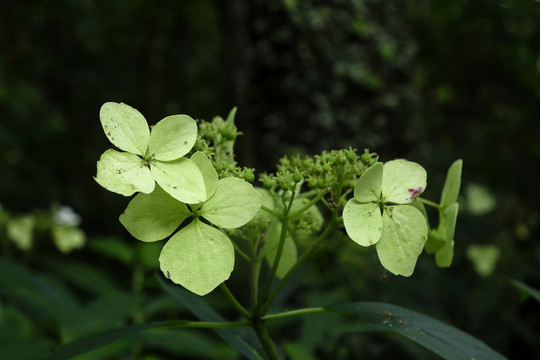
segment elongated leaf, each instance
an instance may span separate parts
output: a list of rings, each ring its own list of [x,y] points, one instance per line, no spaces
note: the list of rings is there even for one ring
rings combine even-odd
[[[413,202],[425,189],[427,184],[427,173],[423,167],[416,163],[401,159],[390,161],[384,164],[382,184],[382,194],[384,201],[393,203],[402,204]]]
[[[379,259],[384,268],[396,275],[410,276],[413,272],[416,264],[417,259],[421,252],[427,239],[428,230],[424,217],[419,210],[411,206],[403,205],[397,205],[384,208],[383,214],[383,231],[380,239],[376,246]]]
[[[166,192],[179,201],[189,204],[196,204],[202,202],[206,199],[206,193],[204,180],[201,172],[195,162],[186,158],[180,158],[176,160],[164,162],[160,161],[156,161],[151,164],[151,172],[156,181]]]
[[[139,194],[132,199],[125,211],[121,214],[119,219],[122,224],[136,239],[147,242],[161,240],[172,234],[178,227],[190,214],[185,204],[175,199],[168,194],[158,185],[151,194]]]
[[[152,129],[149,142],[149,154],[151,158],[162,161],[169,161],[177,159],[187,154],[194,145],[197,137],[197,126],[194,120],[187,115],[173,115],[165,118],[158,122]]]
[[[262,203],[262,195],[254,189],[252,185],[241,179],[233,177],[228,177],[218,181],[217,188],[213,196],[204,203],[200,213],[207,220],[220,227],[228,229],[237,228],[245,224],[254,218]]]
[[[461,182],[462,166],[463,160],[459,159],[452,164],[449,169],[447,175],[445,183],[442,190],[441,199],[440,203],[441,207],[445,207],[457,201],[460,189]]]
[[[130,196],[139,191],[145,193],[149,193],[154,190],[155,182],[146,163],[141,158],[136,155],[110,149],[104,152],[97,164],[97,173],[95,180],[102,186],[108,190],[126,196]]]
[[[372,325],[380,330],[397,334],[417,343],[447,360],[502,360],[507,359],[481,341],[464,332],[431,317],[395,305],[373,302],[360,302],[326,307],[327,310],[360,317],[362,321]]]
[[[206,295],[223,282],[228,279],[234,267],[234,248],[229,238],[219,230],[196,219],[176,234],[164,246],[159,258],[161,271],[174,282],[199,295]]]
[[[237,349],[242,355],[251,360],[259,360],[267,358],[260,342],[252,328],[236,328],[232,329],[212,329],[229,344]],[[194,314],[199,320],[204,321],[219,322],[226,320],[220,315],[201,298],[177,286],[172,285],[160,276],[158,276],[158,280],[165,291],[188,308],[190,312]]]
[[[521,297],[523,301],[524,300],[529,297],[533,297],[536,301],[540,303],[540,290],[534,288],[520,281],[511,279],[510,281],[514,287],[515,286],[521,293]]]
[[[359,203],[355,197],[346,203],[343,212],[343,218],[346,231],[350,238],[360,245],[365,246],[369,246],[375,244],[380,240],[382,232],[382,218],[378,203]]]
[[[363,203],[366,202],[375,202],[379,200],[381,195],[381,191],[383,175],[383,163],[376,163],[369,168],[365,171],[357,182],[354,189],[354,198],[358,201]]]
[[[107,102],[100,108],[100,120],[106,135],[111,142],[120,149],[131,153],[143,156],[145,155],[148,145],[150,133],[146,119],[140,112],[126,104],[122,103]]]
[[[454,236],[455,228],[459,206],[458,203],[454,203],[447,207],[442,210],[441,222],[439,226],[439,230],[438,234],[444,237],[446,241],[443,247],[436,252],[436,262],[439,267],[449,267],[452,263],[454,251]]]
[[[214,194],[216,190],[218,181],[218,176],[217,172],[208,158],[203,152],[199,151],[193,154],[190,159],[197,165],[203,177],[206,191],[206,200]]]

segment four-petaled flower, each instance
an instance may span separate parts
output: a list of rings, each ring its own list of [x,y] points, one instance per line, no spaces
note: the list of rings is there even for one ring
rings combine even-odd
[[[357,182],[354,191],[354,198],[348,201],[343,212],[344,225],[349,236],[357,243],[363,246],[376,245],[377,254],[383,267],[397,275],[410,276],[413,272],[417,259],[421,252],[427,239],[428,229],[425,217],[419,210],[408,204],[414,201],[426,188],[426,172],[419,164],[405,160],[401,159],[384,163],[376,163],[366,170]]]
[[[197,138],[197,126],[194,120],[186,115],[175,115],[166,117],[159,122],[150,130],[146,120],[139,111],[123,103],[107,102],[100,109],[100,120],[106,135],[110,142],[125,152],[110,149],[103,153],[97,164],[97,174],[95,178],[97,182],[108,190],[127,196],[132,196],[135,192],[150,193],[154,190],[155,181],[168,193],[178,200],[187,203],[196,204],[207,198],[202,175],[200,170],[194,162],[184,157],[192,148]]]

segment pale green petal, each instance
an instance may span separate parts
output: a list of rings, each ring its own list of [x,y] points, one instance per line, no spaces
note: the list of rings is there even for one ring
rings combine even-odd
[[[444,209],[440,221],[439,230],[438,234],[441,236],[444,236],[446,241],[443,247],[436,252],[436,262],[437,266],[442,267],[449,267],[452,263],[454,251],[454,237],[455,229],[459,207],[458,203],[454,203]]]
[[[410,203],[425,190],[427,183],[427,173],[423,167],[416,163],[401,159],[390,161],[384,164],[382,186],[382,195],[385,202],[400,204]]]
[[[151,163],[151,171],[153,176],[159,185],[168,193],[179,201],[190,204],[196,204],[205,201],[206,197],[205,183],[201,172],[195,162],[189,159],[184,158],[180,158],[176,160],[167,162],[155,161]]]
[[[270,267],[272,267],[276,257],[281,233],[282,226],[280,222],[274,221],[267,231],[264,236],[264,245],[262,251],[265,255]],[[284,245],[282,252],[280,261],[276,272],[276,276],[282,279],[297,261],[297,247],[290,235],[286,235]]]
[[[148,125],[146,120],[140,112],[126,104],[122,103],[107,102],[100,108],[100,120],[105,133],[111,142],[120,149],[132,153],[144,156],[148,147],[150,133]]]
[[[450,167],[448,171],[446,179],[442,192],[441,197],[441,201],[440,205],[443,207],[447,206],[457,201],[460,189],[461,181],[462,165],[462,161],[461,159],[454,162]]]
[[[469,260],[473,263],[475,269],[480,276],[485,277],[489,276],[494,272],[497,262],[500,256],[500,251],[496,246],[492,245],[470,245],[467,249],[467,256]]]
[[[349,237],[358,244],[364,246],[369,246],[375,244],[380,240],[382,232],[382,221],[381,212],[377,203],[360,203],[353,198],[347,202],[344,208],[343,213],[344,226]]]
[[[204,181],[206,192],[206,199],[213,195],[217,187],[218,180],[218,176],[217,172],[208,158],[203,152],[199,151],[191,155],[191,160],[195,162],[202,174]]]
[[[204,203],[200,212],[200,215],[217,226],[228,229],[237,228],[245,224],[254,218],[262,203],[262,195],[254,189],[252,185],[241,179],[233,177],[228,177],[218,181],[217,188],[213,196]]]
[[[165,276],[174,282],[183,286],[188,290],[200,296],[206,295],[223,282],[229,278],[234,266],[234,248],[228,237],[220,231],[195,219],[194,221],[181,230],[170,239],[163,248],[159,258],[161,270]]]
[[[191,150],[195,143],[197,136],[197,126],[194,120],[187,115],[173,115],[165,118],[158,122],[152,129],[149,142],[149,153],[151,158],[162,161],[169,161],[177,159],[185,155]]]
[[[185,204],[173,198],[157,185],[151,194],[139,194],[132,199],[125,211],[121,214],[119,219],[122,224],[129,232],[136,239],[147,242],[162,240],[174,232],[178,227],[190,214]]]
[[[395,275],[409,276],[413,273],[416,263],[418,257],[422,251],[427,238],[428,230],[425,219],[419,210],[411,206],[402,206],[398,205],[386,207],[383,213],[383,230],[381,238],[376,247],[379,259],[383,267]]]
[[[18,217],[9,220],[6,225],[6,232],[8,237],[20,250],[27,251],[32,247],[33,243],[33,234],[36,223],[36,218],[30,214],[25,216]]]
[[[154,190],[155,183],[154,179],[145,161],[136,155],[109,149],[101,157],[97,164],[97,173],[95,180],[102,186],[108,190],[126,196],[130,196],[137,192],[150,193]]]
[[[363,203],[366,202],[375,202],[379,200],[381,195],[381,190],[383,175],[383,167],[382,163],[376,163],[369,168],[365,171],[357,182],[354,189],[354,198],[358,201]]]
[[[435,253],[441,249],[446,243],[446,238],[439,233],[441,233],[439,228],[435,228],[437,229],[430,230],[428,233],[428,238],[425,244],[425,247],[426,253],[431,254]]]
[[[84,232],[78,228],[73,226],[67,225],[61,225],[55,224],[52,229],[53,239],[59,251],[63,253],[70,253],[72,250],[81,248],[84,246],[86,239]]]

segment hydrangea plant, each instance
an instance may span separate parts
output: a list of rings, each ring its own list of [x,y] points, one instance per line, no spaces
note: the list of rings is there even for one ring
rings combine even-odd
[[[186,115],[174,115],[165,118],[150,129],[143,116],[136,110],[124,104],[107,103],[101,108],[100,117],[107,138],[122,151],[107,150],[97,164],[96,181],[108,190],[128,196],[136,193],[119,220],[132,236],[144,242],[155,242],[169,237],[158,256],[162,275],[159,279],[164,289],[180,300],[203,321],[177,321],[138,325],[127,330],[114,332],[68,347],[64,353],[77,354],[135,332],[157,327],[196,327],[217,328],[252,327],[257,337],[249,337],[235,331],[219,333],[249,359],[281,359],[283,353],[272,341],[265,322],[314,313],[338,313],[357,317],[377,331],[391,332],[413,340],[444,357],[499,359],[504,358],[479,341],[444,324],[412,311],[388,304],[357,302],[350,304],[293,310],[270,314],[269,309],[285,285],[301,264],[338,232],[346,234],[356,243],[363,246],[375,245],[382,267],[396,275],[411,276],[422,250],[435,254],[437,265],[444,267],[451,264],[461,173],[461,160],[451,165],[439,204],[421,197],[427,185],[427,172],[417,163],[402,159],[380,162],[378,155],[367,150],[360,154],[354,148],[326,151],[314,156],[285,156],[277,163],[277,172],[260,174],[259,186],[253,187],[254,170],[238,166],[234,157],[234,143],[239,133],[234,125],[235,109],[224,119],[217,117],[210,122],[192,119]],[[245,320],[229,322],[209,310],[199,297],[192,297],[182,287],[199,296],[207,295],[218,286]],[[244,284],[249,284],[249,306],[244,306],[225,285],[234,269],[236,255],[244,261],[251,271]],[[439,215],[438,225],[433,229],[425,205],[435,208]],[[261,271],[267,263],[267,271]]]

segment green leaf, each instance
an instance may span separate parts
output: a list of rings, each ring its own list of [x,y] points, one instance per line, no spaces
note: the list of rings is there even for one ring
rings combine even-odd
[[[436,252],[436,264],[440,267],[449,267],[452,263],[454,251],[454,237],[455,229],[459,207],[459,203],[454,203],[447,207],[442,210],[442,216],[440,217],[440,221],[438,235],[443,236],[446,241],[443,247]]]
[[[457,201],[460,189],[461,182],[462,166],[463,160],[459,159],[452,164],[449,169],[447,175],[445,183],[442,190],[440,206],[445,207]]]
[[[358,202],[354,197],[346,203],[343,212],[343,219],[345,228],[348,235],[351,239],[360,245],[365,246],[369,246],[375,244],[380,240],[382,232],[382,221],[381,212],[377,203],[367,203],[363,204]]]
[[[55,224],[52,229],[53,236],[53,240],[60,252],[64,253],[68,253],[75,249],[78,249],[83,247],[85,243],[86,239],[84,232],[78,228],[73,226],[67,225],[61,225]]]
[[[21,250],[25,251],[29,250],[32,246],[33,242],[33,232],[35,227],[36,221],[35,217],[31,215],[24,216],[18,217],[9,220],[6,225],[6,229],[8,238]]]
[[[462,331],[440,321],[423,314],[394,305],[374,302],[360,302],[326,307],[327,310],[360,317],[363,323],[368,323],[378,327],[381,331],[396,334],[413,341],[447,360],[502,360],[507,359],[481,341]]]
[[[203,177],[206,191],[206,200],[214,194],[216,190],[218,181],[218,176],[217,172],[208,158],[203,152],[199,151],[191,155],[191,160],[197,165]]]
[[[252,185],[241,179],[233,177],[228,177],[218,181],[217,188],[213,196],[208,199],[201,208],[200,215],[217,226],[228,229],[237,228],[247,223],[254,218],[262,203],[262,195],[254,189]]]
[[[521,299],[524,300],[530,297],[534,298],[537,302],[540,302],[540,291],[520,281],[511,279],[510,281],[512,284],[514,286],[520,291],[521,295]]]
[[[206,199],[206,191],[203,176],[196,163],[189,159],[185,158],[178,158],[180,159],[166,162],[156,161],[151,163],[151,171],[156,181],[166,192],[179,201],[190,204],[196,204],[202,202]]]
[[[104,131],[109,140],[120,149],[138,155],[144,156],[148,147],[150,133],[147,122],[143,115],[135,109],[123,103],[106,102],[100,109],[100,120]]]
[[[417,259],[421,252],[427,239],[427,235],[428,231],[425,219],[419,210],[410,206],[397,205],[386,207],[383,212],[382,220],[383,226],[382,236],[376,247],[379,259],[384,268],[396,275],[410,276],[413,272],[416,264]]]
[[[147,242],[161,240],[172,234],[178,227],[190,214],[185,204],[175,199],[168,194],[158,185],[151,194],[139,194],[133,198],[124,212],[120,216],[119,220],[132,236],[139,240]]]
[[[223,282],[229,278],[234,266],[234,248],[228,237],[220,231],[195,219],[194,221],[181,230],[170,239],[163,248],[159,259],[161,271],[174,282],[183,286],[190,291],[201,296],[206,295]]]
[[[435,253],[443,247],[446,243],[446,239],[445,237],[440,235],[440,231],[438,227],[437,229],[431,230],[428,233],[428,240],[427,240],[425,245],[425,249],[428,254],[432,254]]]
[[[102,186],[108,190],[126,196],[130,196],[137,192],[150,193],[154,190],[155,183],[154,179],[145,161],[136,155],[109,149],[103,153],[100,159],[97,163],[97,173],[95,180]]]
[[[382,193],[384,201],[399,204],[403,204],[412,202],[425,190],[427,183],[427,173],[423,167],[416,163],[401,159],[390,161],[384,164],[382,184]]]
[[[151,158],[162,161],[169,161],[177,159],[187,154],[194,145],[197,137],[197,126],[194,120],[187,115],[173,115],[165,118],[158,122],[152,129],[149,142],[149,153]]]
[[[276,258],[281,232],[282,226],[280,222],[274,221],[267,231],[264,236],[264,245],[262,251],[265,255],[270,267],[273,265]],[[291,236],[287,235],[284,241],[285,241],[280,260],[276,273],[279,278],[283,278],[296,262],[297,260],[297,248],[295,243]]]
[[[267,357],[262,355],[264,352],[263,348],[253,329],[253,328],[244,328],[220,329],[211,329],[214,331],[228,343],[237,349],[243,355],[248,359],[253,360],[257,360],[266,359]],[[201,298],[177,286],[172,285],[159,276],[158,280],[166,292],[186,307],[201,321],[218,322],[223,322],[226,320],[219,314]]]
[[[354,189],[354,197],[357,201],[362,203],[369,202],[375,202],[379,200],[381,196],[381,190],[383,175],[383,163],[376,163],[365,171],[357,182]]]

